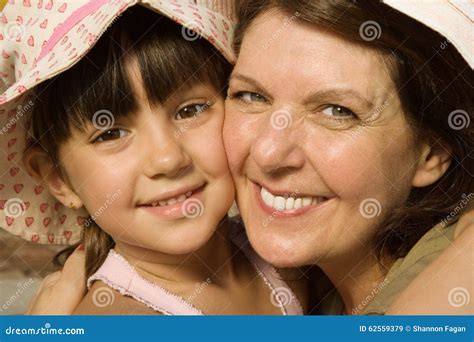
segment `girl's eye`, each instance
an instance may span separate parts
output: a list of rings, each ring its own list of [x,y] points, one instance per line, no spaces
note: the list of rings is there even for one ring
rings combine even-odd
[[[253,92],[243,91],[238,91],[230,97],[239,99],[244,102],[248,103],[255,102],[265,102],[266,100],[263,96],[257,93]]]
[[[209,108],[210,104],[209,102],[204,102],[206,103],[197,103],[189,105],[186,106],[182,108],[176,113],[175,118],[176,120],[180,120],[189,118],[200,115],[200,114],[204,112]]]
[[[335,117],[341,118],[356,117],[356,114],[349,109],[345,107],[336,105],[330,105],[321,111],[325,114],[325,115]]]
[[[123,137],[127,135],[129,133],[126,130],[117,128],[118,129],[110,129],[106,131],[100,135],[96,138],[95,138],[93,142],[101,142],[112,141]]]

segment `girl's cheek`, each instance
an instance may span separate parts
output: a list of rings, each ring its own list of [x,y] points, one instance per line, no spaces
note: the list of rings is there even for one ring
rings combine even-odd
[[[259,130],[257,125],[248,117],[238,112],[229,105],[226,108],[226,116],[224,124],[223,136],[225,149],[231,170],[237,170],[245,161],[250,151],[250,148],[257,135]]]

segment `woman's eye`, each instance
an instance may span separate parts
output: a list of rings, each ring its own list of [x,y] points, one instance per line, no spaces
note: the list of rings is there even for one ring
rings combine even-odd
[[[240,91],[231,96],[233,97],[231,98],[236,98],[242,100],[242,101],[247,103],[256,102],[264,102],[266,101],[264,97],[258,93],[245,91]]]
[[[93,142],[101,142],[112,141],[123,137],[127,135],[128,133],[129,132],[125,130],[116,128],[118,129],[110,129],[106,131],[100,135],[96,138],[95,138]]]
[[[176,120],[180,120],[190,118],[198,115],[204,112],[209,108],[210,104],[211,103],[208,102],[204,103],[194,104],[188,105],[182,108],[176,113],[175,118]]]
[[[356,114],[349,109],[345,107],[336,105],[330,105],[321,111],[325,114],[325,115],[334,117],[343,118],[352,117],[356,117]]]

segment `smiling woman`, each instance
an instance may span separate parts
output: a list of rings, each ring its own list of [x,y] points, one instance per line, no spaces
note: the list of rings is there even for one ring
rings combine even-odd
[[[364,313],[360,306],[368,312],[384,313],[403,287],[407,286],[454,239],[456,216],[447,228],[441,221],[452,213],[473,186],[473,131],[469,124],[459,127],[452,118],[461,112],[466,122],[472,121],[473,95],[468,80],[473,80],[471,68],[452,45],[438,48],[445,38],[427,27],[379,2],[254,0],[240,1],[234,44],[238,59],[230,80],[226,110],[224,137],[230,166],[236,186],[238,205],[252,245],[260,255],[273,264],[284,267],[317,264],[339,290],[347,313]],[[368,302],[379,300],[380,308],[365,307]],[[374,298],[374,289],[381,293]],[[340,313],[340,307],[331,313]]]

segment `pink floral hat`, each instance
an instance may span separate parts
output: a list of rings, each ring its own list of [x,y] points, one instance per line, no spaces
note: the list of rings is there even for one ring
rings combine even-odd
[[[27,95],[34,86],[70,68],[84,56],[118,16],[128,8],[135,5],[142,5],[163,15],[182,25],[183,38],[192,40],[202,36],[215,46],[231,63],[235,60],[232,50],[233,23],[210,4],[205,6],[190,0],[83,0],[79,1],[37,0],[10,0],[0,14],[0,147],[3,158],[0,164],[0,227],[29,241],[47,244],[69,245],[79,242],[85,219],[89,216],[85,209],[77,210],[65,207],[52,196],[42,184],[36,182],[26,170],[22,162],[22,158],[27,137],[26,120],[35,102]]]

